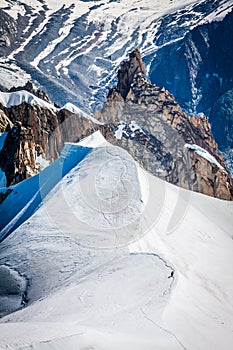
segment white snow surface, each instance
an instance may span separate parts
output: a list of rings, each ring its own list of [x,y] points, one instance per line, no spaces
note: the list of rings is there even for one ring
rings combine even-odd
[[[8,60],[4,58],[0,58],[0,84],[8,89],[9,89],[14,86],[21,86],[25,85],[27,81],[31,80],[31,76],[20,68],[16,64],[12,62],[8,62]]]
[[[27,91],[23,90],[19,91],[13,92],[8,93],[6,92],[0,92],[0,103],[4,106],[8,108],[12,107],[13,106],[17,106],[24,102],[28,103],[29,104],[33,104],[38,105],[44,108],[50,109],[55,111],[56,107],[50,103],[47,102],[37,97],[31,93]]]
[[[74,114],[78,114],[85,118],[92,120],[93,122],[100,125],[101,123],[102,125],[102,123],[98,121],[98,120],[93,117],[92,117],[80,109],[80,108],[69,102],[67,102],[64,106],[59,109],[62,109],[60,110],[65,109],[69,111]]]
[[[35,160],[36,164],[38,164],[39,165],[41,170],[42,170],[49,166],[50,163],[49,160],[46,159],[45,156],[41,155],[37,156],[36,156]]]
[[[131,137],[135,137],[135,131],[139,131],[142,133],[144,133],[143,129],[133,120],[131,122],[127,124],[123,121],[120,121],[120,123],[117,127],[117,129],[114,133],[114,135],[116,138],[116,139],[120,140],[122,137],[124,135],[128,137],[129,135],[126,129],[127,128],[129,128],[130,135]]]
[[[79,146],[95,148],[103,146],[106,146],[108,143],[104,137],[101,133],[100,131],[96,131],[96,132],[87,137],[83,139],[79,142],[78,143]]]
[[[189,149],[193,150],[199,155],[207,160],[211,163],[217,165],[220,169],[224,169],[218,161],[207,151],[201,147],[195,144],[185,144],[185,147]]]
[[[114,137],[115,135],[116,139],[120,140],[122,137],[124,133],[127,136],[128,135],[126,131],[124,130],[126,126],[126,123],[125,122],[121,122],[118,126],[116,131],[114,133]]]
[[[219,200],[181,189],[165,182],[141,170],[127,153],[117,147],[103,144],[98,132],[84,142],[93,148],[79,164],[73,168],[57,186],[51,191],[38,211],[1,244],[0,257],[0,266],[12,268],[29,281],[27,306],[2,318],[0,322],[0,349],[24,349],[49,350],[78,349],[119,350],[138,349],[153,350],[157,349],[228,350],[233,344],[233,253],[233,203]],[[174,276],[170,277],[173,270]]]

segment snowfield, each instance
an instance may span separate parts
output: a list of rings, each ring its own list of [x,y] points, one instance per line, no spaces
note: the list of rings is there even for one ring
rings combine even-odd
[[[233,344],[233,239],[233,203],[219,200],[178,188],[143,171],[124,150],[110,146],[98,132],[77,144],[72,144],[73,149],[81,147],[89,150],[45,197],[39,210],[0,244],[0,279],[5,287],[9,278],[13,287],[10,301],[8,289],[0,286],[0,311],[3,316],[0,321],[0,349],[26,349],[47,350],[80,349],[117,350],[121,349],[152,350],[158,349],[177,350],[181,349],[198,350],[228,350]],[[22,304],[18,311],[20,297]],[[18,282],[20,288],[15,288]]]

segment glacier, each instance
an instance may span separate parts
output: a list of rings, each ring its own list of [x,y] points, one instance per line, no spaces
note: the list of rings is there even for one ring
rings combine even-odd
[[[38,210],[2,242],[0,248],[0,267],[10,266],[27,281],[27,301],[20,308],[0,319],[0,348],[48,350],[79,349],[157,349],[228,349],[233,342],[232,326],[233,322],[233,277],[231,269],[233,261],[232,248],[233,203],[216,199],[182,189],[161,180],[142,170],[132,159],[128,159],[127,152],[109,145],[98,132],[75,145],[71,144],[77,151],[88,146],[88,151],[73,167],[47,195]],[[178,223],[172,224],[174,210],[180,200],[183,204]],[[4,309],[4,303],[0,303],[0,308]],[[53,173],[50,165],[49,175]]]

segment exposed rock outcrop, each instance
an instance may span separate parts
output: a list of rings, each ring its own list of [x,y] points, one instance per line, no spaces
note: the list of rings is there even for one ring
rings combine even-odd
[[[4,171],[6,178],[7,186],[14,184],[21,181],[30,176],[34,175],[37,171],[36,172],[35,155],[35,143],[34,136],[30,129],[23,128],[20,122],[16,122],[13,127],[7,126],[6,131],[8,132],[5,141],[4,146],[0,152],[0,168]]]
[[[122,65],[118,77],[118,86],[109,92],[108,99],[103,108],[102,112],[95,115],[104,123],[114,125],[116,130],[106,136],[109,141],[119,146],[126,148],[133,157],[147,170],[167,181],[185,188],[223,199],[232,200],[233,196],[233,183],[211,131],[210,124],[205,116],[191,117],[184,113],[170,92],[153,84],[145,77],[143,69],[138,64],[134,74],[131,69],[135,61],[135,55],[130,54],[128,64],[124,63],[124,69],[122,74]],[[201,156],[197,152],[185,147],[185,144],[196,144],[208,152],[206,157]],[[213,163],[207,159],[212,155],[217,161]],[[130,81],[124,78],[130,76]],[[117,122],[119,138],[117,137]],[[125,83],[129,81],[130,85]]]
[[[75,142],[88,135],[97,129],[93,127],[93,123],[89,119],[77,114],[72,113],[65,109],[45,108],[37,104],[31,104],[24,102],[18,105],[7,108],[0,104],[0,132],[7,131],[8,133],[1,151],[0,152],[0,167],[4,172],[6,177],[7,187],[38,173],[42,168],[40,162],[36,161],[39,156],[51,162],[58,157],[65,141],[70,141]],[[25,84],[28,92],[35,93],[38,98],[38,93],[42,90],[35,90],[30,83]],[[49,101],[45,94],[41,91],[40,95],[47,101]],[[21,88],[13,89],[13,91],[18,91],[26,88]]]
[[[138,73],[145,73],[145,70],[144,65],[142,61],[141,55],[138,49],[136,49],[131,53],[129,55],[129,60],[122,63],[119,70],[118,71],[118,79],[117,90],[124,99],[127,95],[130,89],[130,87],[133,82],[134,76]]]

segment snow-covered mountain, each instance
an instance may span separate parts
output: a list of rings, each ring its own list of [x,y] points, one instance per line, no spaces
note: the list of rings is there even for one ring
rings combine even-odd
[[[91,114],[96,108],[101,108],[109,90],[115,83],[116,73],[120,63],[136,47],[140,49],[151,81],[167,88],[188,113],[204,112],[210,118],[214,135],[231,168],[232,130],[233,109],[231,101],[233,84],[232,59],[232,0],[157,0],[140,0],[136,2],[131,0],[117,1],[106,0],[100,1],[70,1],[59,2],[50,0],[18,1],[2,0],[0,6],[1,30],[0,55],[0,85],[3,89],[18,85],[24,85],[27,80],[31,80],[46,91],[56,104],[61,106],[69,102]]]
[[[233,182],[211,130],[209,119],[202,114],[189,116],[181,108],[178,102],[191,112],[201,112],[206,91],[209,105],[203,112],[213,116],[211,123],[228,153],[232,135],[231,66],[231,38],[226,35],[232,16],[233,0],[99,0],[95,1],[81,0],[0,0],[0,132],[0,170],[0,350],[61,350],[66,349],[91,350],[156,350],[229,350],[233,345],[233,201]],[[220,56],[221,40],[221,29],[224,33],[226,49]],[[210,72],[208,63],[215,68]]]
[[[68,1],[60,2],[47,0],[41,1],[11,1],[5,0],[1,2],[2,16],[8,16],[3,18],[3,43],[1,47],[2,58],[0,74],[0,81],[2,85],[16,84],[21,80],[22,70],[26,73],[26,80],[29,76],[40,84],[56,103],[62,105],[69,101],[78,105],[90,111],[97,106],[102,104],[105,99],[107,90],[112,86],[114,77],[120,63],[135,46],[139,48],[147,64],[148,73],[157,50],[182,38],[192,28],[203,23],[224,17],[231,10],[233,2],[222,0],[218,1],[206,0],[199,1],[187,0],[160,0],[155,2],[151,0],[129,1]],[[4,27],[5,22],[12,24]]]
[[[232,232],[233,202],[225,202],[177,188],[158,179],[143,171],[123,149],[109,145],[98,132],[73,147],[78,150],[88,148],[88,152],[82,161],[77,164],[50,193],[37,213],[1,243],[0,268],[0,314],[13,313],[2,318],[0,324],[0,349],[85,349],[172,349],[227,350],[233,343],[232,325],[233,321]]]

